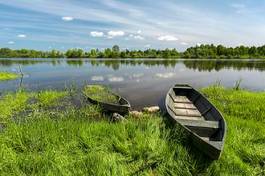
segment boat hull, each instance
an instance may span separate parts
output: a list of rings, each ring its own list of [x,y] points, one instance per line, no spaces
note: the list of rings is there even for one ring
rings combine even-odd
[[[119,104],[114,104],[102,102],[95,100],[90,97],[85,96],[90,103],[100,106],[104,112],[110,113],[114,113],[114,112],[118,113],[122,115],[128,114],[131,107],[129,102],[125,99],[119,96],[118,95],[119,99]]]
[[[191,138],[194,147],[196,147],[211,159],[215,160],[219,159],[222,152],[226,134],[226,124],[224,119],[219,111],[201,94],[196,90],[188,85],[176,85],[171,88],[167,94],[165,102],[166,108],[170,118],[175,122],[182,126],[189,134]],[[182,111],[185,110],[190,113],[191,106],[195,108],[192,110],[197,110],[201,117],[195,113],[191,116],[187,114],[182,115],[184,116],[176,115],[176,112],[180,112],[178,108],[175,108],[176,104],[189,106],[189,109],[181,109]],[[189,104],[182,103],[176,102],[174,98],[185,97],[185,95],[189,101],[190,100]],[[202,105],[209,107],[210,110],[205,110]],[[197,117],[191,117],[195,115]]]

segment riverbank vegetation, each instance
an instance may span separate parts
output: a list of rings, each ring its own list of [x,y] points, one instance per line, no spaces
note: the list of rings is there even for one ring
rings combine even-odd
[[[231,59],[235,58],[240,59],[246,59],[265,58],[265,45],[257,47],[255,46],[248,47],[250,46],[227,47],[220,45],[216,46],[212,44],[211,45],[205,44],[207,45],[202,45],[188,48],[183,52],[178,51],[175,49],[157,49],[135,50],[120,50],[119,46],[115,45],[111,48],[107,48],[103,50],[96,49],[92,49],[89,51],[85,51],[81,49],[70,49],[65,52],[59,51],[58,50],[44,51],[30,50],[26,49],[14,50],[7,48],[0,48],[0,58],[194,58]]]
[[[219,86],[212,86],[201,91],[219,108],[227,121],[228,129],[225,147],[220,160],[211,162],[191,145],[189,139],[180,127],[169,122],[164,114],[144,114],[140,117],[127,116],[127,120],[117,123],[110,122],[108,115],[102,114],[100,108],[85,103],[80,99],[81,104],[76,102],[76,94],[74,90],[58,91],[51,90],[36,92],[18,91],[14,93],[7,93],[0,98],[0,153],[1,157],[0,164],[0,175],[130,175],[251,175],[265,175],[265,93],[223,88]]]
[[[15,73],[7,72],[0,72],[0,81],[3,81],[15,79],[19,77],[19,75]]]

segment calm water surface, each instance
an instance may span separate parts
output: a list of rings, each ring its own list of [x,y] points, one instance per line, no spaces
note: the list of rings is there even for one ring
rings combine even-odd
[[[16,90],[21,85],[29,90],[54,89],[62,89],[73,84],[80,88],[86,84],[104,84],[113,88],[115,92],[120,94],[129,100],[135,109],[148,105],[153,105],[160,104],[169,88],[176,83],[187,83],[197,88],[204,87],[219,82],[223,85],[229,87],[233,87],[238,80],[242,80],[241,86],[244,88],[257,91],[261,90],[265,90],[265,61],[259,60],[224,60],[220,61],[214,60],[157,60],[146,59],[136,60],[130,59],[122,60],[100,59],[94,60],[88,59],[84,60],[50,59],[0,59],[0,71],[9,71],[18,72],[20,65],[25,75],[21,83],[21,79],[4,82],[0,82],[0,91]]]

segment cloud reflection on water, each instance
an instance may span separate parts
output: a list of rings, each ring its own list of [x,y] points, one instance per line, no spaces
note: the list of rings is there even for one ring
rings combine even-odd
[[[120,82],[124,81],[124,78],[123,77],[119,77],[113,76],[114,77],[110,77],[108,78],[109,82]]]
[[[91,79],[93,81],[104,81],[104,77],[102,76],[92,76]]]
[[[154,76],[161,78],[170,78],[174,76],[176,74],[172,72],[167,72],[169,73],[158,73]]]

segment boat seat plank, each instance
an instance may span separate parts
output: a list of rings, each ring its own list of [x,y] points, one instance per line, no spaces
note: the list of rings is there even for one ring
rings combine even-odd
[[[173,101],[176,103],[191,103],[189,104],[193,103],[185,96],[175,96],[174,98],[173,96]]]
[[[182,116],[176,115],[175,114],[174,119],[178,121],[181,120],[203,120],[203,117],[198,117],[186,116]]]
[[[196,109],[195,110],[191,109],[184,109],[180,108],[177,108],[173,109],[173,110],[175,114],[175,115],[180,116],[188,116],[197,117],[201,117],[201,116],[200,112]]]
[[[187,116],[196,116],[201,117],[202,116],[200,112],[196,109],[187,109]]]
[[[193,104],[181,103],[174,103],[174,108],[177,108],[182,109],[180,108],[185,109],[193,109],[193,110],[197,109]]]
[[[181,125],[189,126],[200,127],[209,128],[213,128],[218,129],[219,127],[219,122],[217,121],[213,121],[199,120],[201,121],[195,120],[183,119],[179,119],[179,123],[183,124]]]
[[[186,116],[187,114],[187,110],[185,109],[173,109],[174,113],[177,115],[182,116]]]
[[[191,90],[192,88],[188,86],[175,86],[174,89],[180,89]]]
[[[193,120],[181,119],[177,121],[191,130],[191,131],[195,133],[201,137],[204,137],[205,139],[211,137],[219,128],[219,123],[215,121],[196,120]]]

